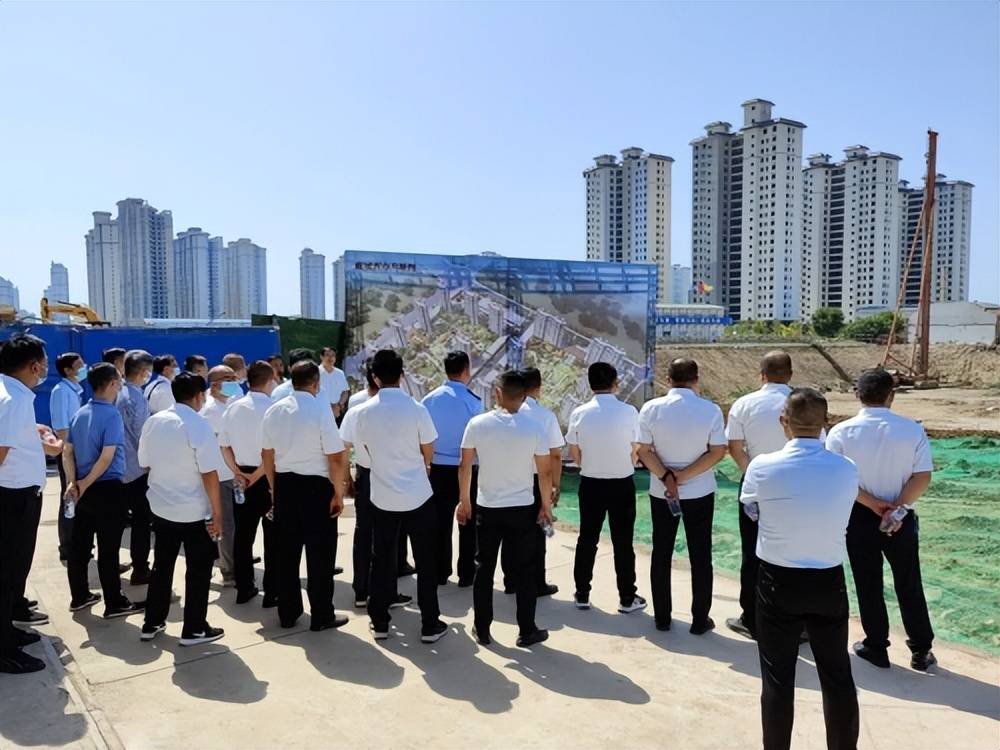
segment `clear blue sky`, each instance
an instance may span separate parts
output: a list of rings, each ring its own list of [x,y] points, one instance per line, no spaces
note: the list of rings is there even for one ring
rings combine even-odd
[[[805,152],[841,153],[855,142],[901,155],[901,177],[920,182],[927,126],[940,130],[939,171],[974,183],[971,297],[998,299],[998,126],[1000,122],[997,2],[950,2],[570,4],[70,3],[0,2],[0,273],[19,284],[23,306],[35,310],[52,259],[69,266],[73,298],[86,300],[84,239],[94,210],[113,210],[121,197],[141,197],[173,213],[175,232],[195,225],[229,240],[245,235],[268,248],[270,309],[279,313],[298,313],[298,252],[307,245],[334,260],[345,248],[456,252],[491,251],[514,256],[578,258],[584,257],[584,170],[595,155],[634,145],[673,157],[673,262],[690,261],[690,142],[708,122],[723,119],[739,125],[742,100],[759,96],[776,102],[775,114],[806,122]]]

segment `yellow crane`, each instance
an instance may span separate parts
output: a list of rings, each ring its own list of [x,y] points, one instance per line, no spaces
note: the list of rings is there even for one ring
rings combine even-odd
[[[93,326],[106,326],[110,325],[107,321],[103,321],[93,309],[84,305],[60,302],[50,304],[47,298],[43,297],[40,301],[40,316],[43,322],[49,323],[53,322],[52,314],[67,314],[74,318]]]

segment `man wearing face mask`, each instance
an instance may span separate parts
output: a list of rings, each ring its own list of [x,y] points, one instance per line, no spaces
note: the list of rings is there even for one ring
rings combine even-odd
[[[62,442],[47,428],[42,432],[35,420],[33,389],[46,378],[48,363],[43,340],[28,334],[17,334],[0,347],[0,571],[0,672],[19,674],[38,671],[45,667],[45,662],[23,652],[22,648],[40,640],[39,634],[22,630],[13,625],[42,625],[48,622],[48,616],[31,609],[24,595],[26,581],[33,557],[42,502],[42,488],[46,482],[45,454],[58,455],[62,449]]]
[[[130,550],[132,569],[130,580],[131,585],[144,585],[148,583],[150,573],[149,562],[151,523],[149,504],[146,496],[148,487],[148,471],[138,463],[138,445],[142,429],[150,414],[149,406],[143,394],[142,386],[150,379],[154,358],[145,350],[132,350],[126,353],[124,367],[125,381],[116,403],[118,410],[122,417],[125,431],[125,470],[123,478],[125,501],[131,515]]]
[[[234,373],[242,395],[248,393],[247,378],[247,368],[245,360],[242,355],[234,353],[229,353],[223,357],[222,363],[231,369]]]
[[[218,365],[209,371],[208,381],[210,385],[209,393],[200,415],[208,421],[218,440],[223,428],[222,417],[229,403],[243,396],[235,370],[226,365]],[[236,584],[233,551],[235,524],[233,506],[233,488],[234,474],[225,463],[219,470],[220,492],[223,514],[222,538],[219,543],[219,564],[222,575],[224,587],[232,587]]]
[[[98,549],[97,564],[105,602],[104,619],[112,619],[140,612],[144,604],[130,602],[122,592],[119,571],[119,553],[125,513],[125,502],[122,481],[125,469],[125,425],[114,403],[121,388],[121,379],[113,364],[101,362],[89,370],[88,381],[93,391],[93,399],[79,410],[72,420],[62,457],[70,480],[64,499],[75,504],[76,513],[69,561],[67,567],[71,596],[70,611],[77,611],[93,606],[102,598],[89,590],[88,567],[96,535]]]
[[[81,356],[75,352],[67,352],[57,356],[56,369],[61,379],[52,389],[49,400],[50,422],[53,430],[59,439],[65,441],[71,420],[83,404],[83,387],[79,384],[87,378],[87,368]],[[61,562],[66,563],[69,558],[72,538],[73,519],[65,518],[65,514],[61,509],[58,520],[59,556]],[[57,461],[60,483],[60,498],[65,494],[68,482],[62,457]]]
[[[177,371],[177,363],[173,355],[165,354],[154,357],[153,366],[153,379],[145,386],[144,394],[149,404],[151,415],[169,408],[174,404],[174,398],[172,394],[171,383]]]
[[[154,563],[147,594],[146,615],[140,639],[148,642],[165,629],[175,565],[182,544],[186,566],[184,604],[184,621],[180,646],[190,646],[215,641],[223,636],[222,629],[210,626],[206,618],[213,561],[219,552],[214,541],[222,532],[222,511],[217,474],[224,465],[211,425],[197,413],[204,407],[206,384],[202,377],[180,372],[171,384],[175,405],[150,417],[143,428],[138,451],[138,462],[150,470],[148,495],[155,534]]]

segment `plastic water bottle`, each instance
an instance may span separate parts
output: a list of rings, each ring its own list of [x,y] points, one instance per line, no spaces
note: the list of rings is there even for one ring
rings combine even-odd
[[[274,522],[274,511],[273,504],[267,511],[265,514],[265,518],[270,521]]]
[[[757,502],[751,502],[753,503],[743,504],[743,510],[746,516],[756,523],[759,519],[759,507]]]
[[[236,505],[241,505],[245,503],[245,495],[244,491],[240,485],[234,481],[233,490],[234,501]]]
[[[76,501],[70,499],[66,499],[64,506],[64,517],[67,519],[73,519],[75,516],[75,511]]]
[[[901,521],[907,515],[908,510],[905,506],[900,506],[891,513],[887,517],[883,517],[879,527],[881,532],[887,533],[892,526],[897,522]]]
[[[213,535],[208,531],[210,537],[212,541],[218,543],[221,539],[221,534]],[[209,516],[205,518],[206,531],[212,522],[212,518],[213,517]]]
[[[670,512],[674,517],[678,517],[682,516],[682,507],[679,498],[674,497],[667,493],[666,501]]]
[[[551,522],[546,520],[540,523],[541,528],[546,538],[550,538],[555,534],[555,530]],[[553,518],[554,521],[558,519]]]

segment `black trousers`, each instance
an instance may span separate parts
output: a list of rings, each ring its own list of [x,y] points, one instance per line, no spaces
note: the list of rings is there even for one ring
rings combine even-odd
[[[760,561],[757,589],[757,619],[756,628],[762,681],[761,710],[764,750],[785,750],[790,747],[794,710],[795,672],[803,626],[809,638],[821,686],[828,749],[855,750],[859,732],[859,709],[847,648],[848,634],[848,605],[843,566],[825,569],[798,569],[781,567]]]
[[[701,624],[708,620],[713,590],[712,538],[712,525],[714,513],[714,493],[698,498],[681,500],[682,516],[677,518],[670,513],[665,499],[650,495],[650,504],[653,528],[650,578],[654,615],[657,622],[670,622],[672,606],[671,587],[671,567],[673,551],[679,524],[683,522],[691,569],[692,589],[692,624]]]
[[[452,573],[454,516],[459,500],[458,466],[432,464],[430,478],[433,494],[432,498],[437,516],[437,565],[439,582],[446,583]],[[459,547],[457,565],[459,582],[468,583],[474,579],[475,571],[476,536],[475,526],[478,473],[478,467],[473,467],[471,492],[472,516],[466,524],[459,526]]]
[[[156,625],[165,623],[169,611],[171,591],[175,565],[182,545],[184,549],[185,565],[185,582],[183,628],[182,635],[191,635],[202,631],[207,625],[206,618],[211,577],[214,561],[218,554],[218,548],[209,535],[204,521],[184,522],[174,522],[160,517],[153,513],[152,523],[155,534],[154,560],[147,592],[145,615],[145,624]]]
[[[307,592],[312,620],[317,624],[334,618],[334,573],[337,539],[337,519],[330,516],[329,506],[333,495],[333,485],[326,477],[283,472],[276,474],[274,513],[278,544],[277,587],[279,620],[285,625],[291,625],[303,612],[303,606],[299,573],[303,547],[305,551],[307,574]]]
[[[143,573],[149,570],[149,554],[151,546],[151,521],[152,517],[147,497],[148,483],[148,473],[124,485],[125,502],[131,514],[131,520],[129,544],[133,572]]]
[[[374,540],[374,507],[371,501],[370,469],[356,465],[355,488],[355,507],[356,521],[353,542],[353,576],[352,585],[357,601],[367,598],[371,581]],[[407,537],[405,533],[400,533],[397,551],[397,569],[405,563],[407,558]]]
[[[415,509],[403,512],[387,511],[373,505],[373,521],[374,539],[370,594],[368,602],[368,613],[374,626],[383,627],[390,621],[389,606],[396,594],[396,588],[400,537],[405,534],[409,536],[412,545],[417,576],[417,596],[423,626],[427,628],[439,621],[440,613],[437,593],[438,581],[436,558],[434,546],[436,541],[436,516],[433,502],[429,498]]]
[[[271,505],[270,487],[265,476],[244,491],[245,500],[243,504],[234,504],[234,537],[233,542],[234,572],[237,595],[249,595],[256,586],[253,553],[258,527],[262,526],[264,553],[263,557],[264,571],[262,586],[266,597],[277,597],[276,573],[278,569],[274,523],[265,517]],[[249,475],[258,469],[257,467],[241,466],[241,471]]]
[[[758,572],[759,562],[756,552],[756,547],[758,531],[758,522],[753,520],[745,514],[743,504],[737,501],[737,508],[741,547],[740,584],[739,602],[742,610],[741,620],[753,635],[756,627],[756,584]]]
[[[72,545],[72,535],[74,519],[65,518],[64,507],[64,497],[68,482],[63,463],[63,458],[60,454],[56,461],[60,485],[60,507],[57,522],[57,526],[59,549],[59,557],[61,561],[69,561]]]
[[[536,631],[535,616],[538,590],[537,577],[537,556],[539,548],[537,541],[537,509],[532,505],[505,508],[479,507],[477,519],[477,564],[473,592],[475,625],[480,633],[487,633],[493,620],[493,584],[498,554],[502,544],[504,558],[507,562],[506,574],[516,594],[517,618],[520,633],[524,635]]]
[[[27,577],[32,563],[42,503],[41,491],[38,486],[19,489],[0,488],[0,653],[5,654],[16,650],[12,618],[28,615],[24,597]]]
[[[934,637],[922,584],[919,556],[919,522],[915,511],[908,512],[900,529],[891,536],[879,531],[880,517],[863,505],[855,503],[847,529],[847,548],[857,593],[861,622],[866,635],[865,645],[876,651],[885,650],[889,644],[889,626],[883,587],[883,555],[889,563],[904,627],[908,637],[907,644],[913,653],[930,650]]]
[[[579,487],[580,528],[575,552],[574,573],[576,592],[584,596],[589,594],[600,536],[606,516],[609,523],[619,597],[622,603],[631,603],[637,591],[635,584],[636,578],[633,536],[636,513],[636,491],[633,477],[610,479],[599,479],[581,476]]]
[[[535,547],[534,566],[532,577],[535,582],[536,592],[540,592],[547,586],[546,573],[546,547],[547,539],[537,520],[541,507],[541,497],[537,474],[534,478],[533,490],[534,500],[533,508],[535,513],[534,540]],[[512,552],[508,552],[505,545],[501,550],[501,566],[504,576],[504,590],[516,590],[517,586],[513,577],[509,572],[516,564]]]
[[[92,555],[95,537],[97,541],[97,566],[106,607],[115,607],[124,603],[119,568],[119,556],[126,511],[124,485],[120,480],[96,481],[77,504],[74,521],[70,554],[67,565],[67,572],[72,602],[77,603],[83,601],[90,593],[88,577],[89,562]]]

